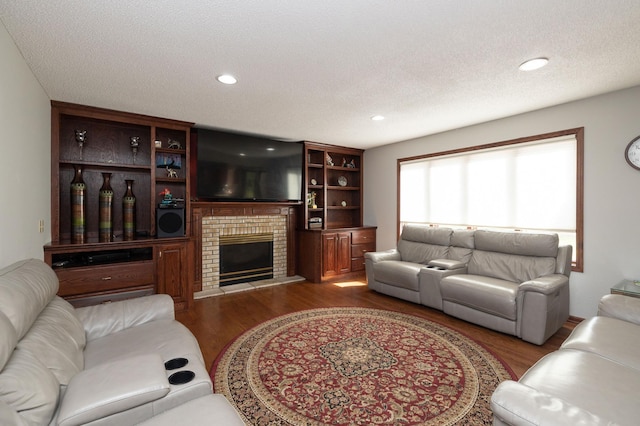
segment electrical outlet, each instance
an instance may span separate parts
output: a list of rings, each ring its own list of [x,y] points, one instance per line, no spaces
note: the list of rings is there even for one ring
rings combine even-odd
[[[44,219],[40,219],[42,220],[39,220],[39,231],[40,233],[44,233],[45,226],[45,222]]]

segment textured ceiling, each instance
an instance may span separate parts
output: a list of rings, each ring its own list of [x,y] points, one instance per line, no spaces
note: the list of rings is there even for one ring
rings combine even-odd
[[[409,139],[546,107],[640,84],[640,0],[321,0],[144,0],[0,0],[0,18],[50,99],[191,121],[198,125],[297,140],[309,140],[363,148]],[[518,70],[519,63],[537,56],[549,57],[549,66],[529,74]],[[214,78],[221,73],[232,73],[240,80],[233,87],[220,84]],[[375,113],[387,117],[382,121],[369,120]]]

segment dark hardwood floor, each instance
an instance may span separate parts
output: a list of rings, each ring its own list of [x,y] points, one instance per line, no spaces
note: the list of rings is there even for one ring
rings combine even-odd
[[[209,369],[223,348],[241,333],[250,328],[277,316],[306,309],[342,306],[352,306],[392,310],[422,317],[448,326],[480,342],[507,363],[515,373],[519,377],[542,356],[557,349],[573,329],[573,323],[568,323],[542,346],[533,345],[514,337],[489,330],[446,315],[439,311],[384,295],[369,290],[363,280],[357,281],[318,284],[306,282],[287,284],[208,298],[195,301],[194,306],[189,312],[176,312],[176,318],[190,329],[197,337]]]

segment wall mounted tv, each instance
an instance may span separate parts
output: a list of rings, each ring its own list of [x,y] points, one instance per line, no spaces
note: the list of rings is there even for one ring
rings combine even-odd
[[[266,138],[206,129],[197,129],[196,155],[197,159],[196,186],[196,195],[200,201],[236,201],[301,202],[302,196],[303,143],[283,141]]]

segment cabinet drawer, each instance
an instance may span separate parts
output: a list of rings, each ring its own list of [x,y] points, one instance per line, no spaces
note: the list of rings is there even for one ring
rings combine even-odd
[[[351,243],[356,244],[375,243],[375,229],[367,229],[365,230],[351,231]]]
[[[100,304],[135,298],[156,294],[153,285],[149,285],[149,286],[131,289],[124,291],[118,290],[111,292],[103,293],[95,295],[83,296],[70,296],[65,299],[76,308]]]
[[[122,264],[104,266],[84,267],[56,271],[60,282],[60,288],[58,294],[61,296],[68,296],[122,289],[155,283],[154,264],[151,260],[143,262],[133,262]]]
[[[351,271],[353,272],[357,271],[361,271],[365,269],[365,262],[364,258],[355,258],[351,260]]]
[[[351,250],[351,256],[354,258],[360,257],[360,258],[364,256],[364,253],[372,251],[375,251],[375,243],[370,243],[368,244],[362,244],[352,245]]]

